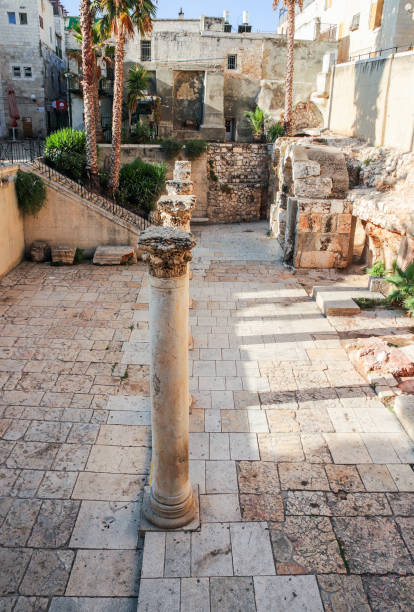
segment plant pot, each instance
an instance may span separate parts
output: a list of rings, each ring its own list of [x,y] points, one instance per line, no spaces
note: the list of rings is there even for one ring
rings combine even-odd
[[[263,140],[263,133],[261,132],[259,133],[253,133],[253,141],[257,143],[261,143]]]
[[[390,285],[383,277],[376,277],[370,276],[369,279],[369,291],[373,292],[377,292],[381,293],[385,296],[389,293]]]

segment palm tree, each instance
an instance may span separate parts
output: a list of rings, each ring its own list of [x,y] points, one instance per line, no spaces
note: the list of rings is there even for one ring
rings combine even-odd
[[[102,75],[102,71],[99,62],[100,59],[108,64],[112,63],[110,51],[111,47],[107,45],[107,40],[102,35],[99,21],[92,24],[92,40],[93,62],[93,90],[96,126],[96,134],[97,142],[104,142],[104,135],[101,122],[99,103],[99,85]],[[82,64],[82,55],[80,49],[68,49],[67,54],[69,58],[77,61],[80,68]],[[72,26],[72,32],[75,39],[82,49],[82,32],[80,24],[77,23]]]
[[[111,33],[115,40],[114,77],[114,89],[113,102],[112,127],[111,171],[109,185],[113,194],[118,190],[119,180],[122,120],[123,81],[124,77],[123,68],[125,52],[125,42],[134,36],[135,26],[142,37],[152,32],[152,20],[156,14],[156,8],[152,0],[99,0],[99,6],[103,13],[102,28],[107,34]]]
[[[86,165],[90,180],[92,185],[96,187],[98,182],[98,167],[96,137],[96,110],[93,89],[94,80],[93,69],[94,61],[93,46],[91,0],[81,0],[80,7],[80,23],[82,38],[82,61],[83,89],[84,109],[86,140]]]
[[[287,54],[286,67],[285,92],[284,130],[286,135],[290,136],[292,134],[293,124],[293,87],[294,65],[294,45],[295,23],[295,15],[296,5],[302,10],[303,0],[273,0],[273,8],[276,9],[281,3],[286,7],[288,12],[287,19]]]
[[[255,141],[260,142],[263,140],[264,133],[265,123],[270,117],[266,112],[258,107],[256,107],[255,111],[246,111],[245,114],[253,133],[253,137]]]
[[[144,96],[148,87],[148,73],[143,66],[138,64],[128,69],[127,86],[128,91],[127,96],[127,100],[129,116],[128,121],[128,132],[131,133],[132,115],[136,110],[138,105],[139,99]]]

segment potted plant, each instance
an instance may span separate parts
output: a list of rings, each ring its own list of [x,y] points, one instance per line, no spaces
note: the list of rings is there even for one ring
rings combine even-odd
[[[385,277],[387,271],[385,265],[382,261],[377,261],[372,267],[367,269],[366,272],[369,276],[369,290],[373,292],[379,292],[385,295],[388,293],[388,286]]]
[[[266,120],[270,117],[263,110],[258,107],[253,111],[246,111],[245,114],[253,134],[253,140],[256,142],[262,142],[264,137],[264,129]]]

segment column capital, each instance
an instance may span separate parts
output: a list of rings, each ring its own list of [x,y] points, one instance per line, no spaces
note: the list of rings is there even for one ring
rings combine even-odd
[[[147,255],[147,261],[149,265],[149,274],[158,278],[177,278],[186,274],[188,268],[187,264],[192,258],[191,250],[196,244],[191,233],[186,231],[169,227],[157,226],[153,226],[141,232],[138,242],[138,247],[144,251]]]
[[[161,197],[158,202],[158,208],[162,224],[165,226],[170,226],[179,229],[189,230],[192,213],[195,206],[196,200],[195,196],[191,195],[167,195]]]

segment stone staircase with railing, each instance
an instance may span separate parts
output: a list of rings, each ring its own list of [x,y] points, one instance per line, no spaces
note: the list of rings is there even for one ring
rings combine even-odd
[[[90,205],[104,211],[112,217],[115,222],[119,220],[131,226],[136,230],[142,230],[151,225],[151,221],[124,208],[113,201],[98,194],[90,190],[48,166],[39,158],[30,161],[26,161],[20,165],[25,166],[48,182],[50,186],[54,186],[60,189],[64,189],[84,200]]]

